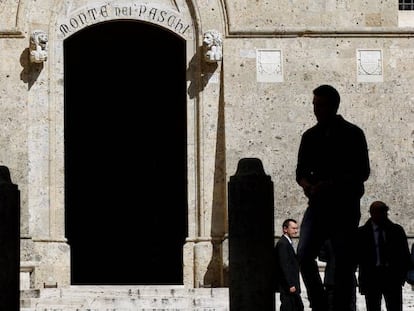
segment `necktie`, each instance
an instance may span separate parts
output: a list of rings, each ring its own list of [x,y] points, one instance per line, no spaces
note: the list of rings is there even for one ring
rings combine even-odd
[[[378,235],[378,246],[379,262],[381,266],[385,265],[386,261],[385,246],[384,236],[382,228],[378,227],[377,229]]]

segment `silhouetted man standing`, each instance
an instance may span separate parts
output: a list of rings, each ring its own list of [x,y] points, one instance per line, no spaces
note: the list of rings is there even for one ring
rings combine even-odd
[[[383,201],[375,201],[369,206],[370,217],[365,224],[358,229],[358,245],[357,252],[358,256],[359,272],[358,278],[359,282],[359,290],[365,297],[367,311],[381,311],[381,301],[383,295],[387,311],[402,311],[403,302],[402,291],[402,287],[406,280],[408,270],[412,268],[409,248],[406,234],[402,226],[391,221],[388,217],[388,212],[389,208]]]
[[[354,252],[352,245],[360,221],[360,200],[364,192],[364,182],[369,178],[370,170],[367,143],[363,131],[357,126],[345,120],[342,116],[337,114],[340,102],[340,96],[336,89],[329,85],[322,85],[313,90],[313,106],[317,124],[304,132],[299,147],[296,174],[296,179],[308,198],[308,205],[301,224],[301,233],[298,248],[298,256],[302,277],[307,290],[311,308],[315,311],[326,311],[328,307],[327,296],[319,272],[316,259],[324,242],[330,239],[335,260],[334,280],[332,296],[332,311],[349,311],[352,307],[352,299],[355,288],[355,261],[353,257]]]

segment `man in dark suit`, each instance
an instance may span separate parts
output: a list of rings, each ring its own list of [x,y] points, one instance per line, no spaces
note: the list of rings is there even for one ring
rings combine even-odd
[[[283,234],[276,244],[275,249],[277,285],[277,289],[276,290],[280,292],[280,300],[281,302],[280,311],[304,311],[304,306],[300,294],[301,293],[300,286],[299,265],[293,244],[292,238],[296,236],[298,232],[298,228],[297,221],[289,218],[284,221],[282,225]]]
[[[382,296],[384,297],[387,311],[402,311],[403,300],[402,295],[402,287],[406,281],[407,273],[411,266],[410,253],[406,234],[402,226],[391,221],[388,217],[388,212],[389,208],[383,201],[375,201],[369,206],[370,217],[365,224],[359,227],[357,236],[358,240],[358,250],[357,255],[359,270],[358,280],[360,293],[365,296],[367,311],[380,311]]]

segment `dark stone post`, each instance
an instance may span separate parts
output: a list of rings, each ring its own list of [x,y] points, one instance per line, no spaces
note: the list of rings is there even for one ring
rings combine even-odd
[[[11,182],[10,173],[8,168],[4,166],[0,166],[0,310],[15,311],[19,311],[20,307],[20,301],[19,297],[20,291],[20,248],[20,193],[17,186]]]
[[[275,311],[275,294],[273,286],[274,266],[273,259],[274,237],[274,204],[273,183],[270,177],[265,174],[261,160],[256,158],[244,158],[239,161],[236,174],[230,177],[228,185],[229,238],[229,277],[230,311]]]

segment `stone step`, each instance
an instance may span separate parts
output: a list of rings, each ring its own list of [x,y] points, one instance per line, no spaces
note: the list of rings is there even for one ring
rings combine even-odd
[[[71,286],[66,288],[47,288],[39,290],[38,297],[21,297],[21,311],[79,311],[83,310],[94,311],[120,311],[155,310],[182,311],[186,310],[197,311],[228,311],[228,288],[205,288],[189,289],[182,286]]]
[[[179,308],[179,309],[175,308],[169,309],[171,308],[136,308],[132,309],[128,308],[115,308],[108,306],[102,309],[90,308],[64,307],[60,306],[56,307],[50,307],[43,308],[45,307],[27,308],[20,308],[20,311],[229,311],[228,307],[220,308],[195,308],[183,309]]]
[[[182,286],[71,286],[67,288],[53,288],[25,291],[21,291],[21,306],[20,311],[229,311],[229,305],[228,288],[205,288],[189,289]],[[414,288],[408,284],[404,284],[403,293],[404,311],[414,311]],[[364,297],[357,293],[357,301],[356,311],[366,311]],[[305,289],[302,296],[306,311],[311,311]],[[280,300],[278,292],[275,297],[276,310],[280,310]],[[386,311],[384,301],[381,310]]]

